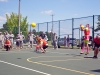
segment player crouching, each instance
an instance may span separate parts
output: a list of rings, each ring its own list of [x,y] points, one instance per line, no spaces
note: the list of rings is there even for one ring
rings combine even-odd
[[[4,48],[7,50],[5,51],[9,51],[11,48],[11,42],[7,37],[4,44]]]
[[[46,40],[43,39],[37,35],[36,38],[37,42],[36,49],[37,52],[39,49],[43,52],[41,53],[45,53],[47,48],[48,48],[48,44]]]

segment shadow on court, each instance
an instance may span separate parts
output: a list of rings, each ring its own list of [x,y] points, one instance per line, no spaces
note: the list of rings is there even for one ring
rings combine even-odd
[[[76,56],[83,56],[79,54],[65,54],[67,55],[71,55],[75,57]]]
[[[97,70],[91,70],[89,71],[96,72],[100,73],[100,69],[95,69]]]

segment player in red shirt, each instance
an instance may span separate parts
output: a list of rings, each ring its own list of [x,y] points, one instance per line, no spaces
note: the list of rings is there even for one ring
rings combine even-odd
[[[6,50],[7,51],[11,49],[11,42],[7,37],[4,44],[4,46]]]
[[[100,35],[98,35],[94,38],[93,42],[94,46],[94,54],[93,58],[97,58],[98,52],[99,54],[100,46]]]
[[[42,47],[44,50],[45,52],[47,47],[48,49],[48,44],[46,40],[42,39],[42,43],[43,41],[42,46]]]

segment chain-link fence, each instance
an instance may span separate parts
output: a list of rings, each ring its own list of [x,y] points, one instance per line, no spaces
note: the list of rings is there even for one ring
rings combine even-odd
[[[100,15],[94,15],[92,16],[83,17],[77,18],[67,19],[63,20],[53,21],[53,23],[52,22],[38,23],[37,24],[36,28],[35,28],[37,32],[44,31],[45,32],[49,32],[53,29],[53,33],[54,32],[61,38],[63,38],[65,36],[70,35],[70,37],[75,38],[80,40],[83,35],[83,34],[80,30],[80,24],[86,25],[87,24],[91,25],[90,26],[90,28],[91,34],[89,35],[93,36],[94,39],[94,36],[98,33],[100,32],[94,32],[94,28],[95,30],[96,28],[98,24],[97,25],[98,21],[99,21],[100,21],[100,20],[98,20],[98,16]],[[52,28],[52,23],[53,25],[53,26]],[[73,49],[73,46],[72,47]]]

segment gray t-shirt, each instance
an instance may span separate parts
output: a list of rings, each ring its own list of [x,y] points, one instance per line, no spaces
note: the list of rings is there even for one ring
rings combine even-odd
[[[9,34],[9,39],[12,40],[13,40],[14,36],[14,34]]]
[[[36,36],[34,34],[30,34],[28,35],[29,41],[33,41]]]

